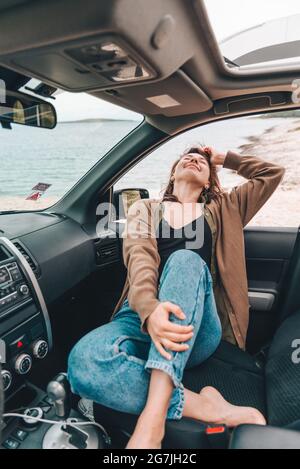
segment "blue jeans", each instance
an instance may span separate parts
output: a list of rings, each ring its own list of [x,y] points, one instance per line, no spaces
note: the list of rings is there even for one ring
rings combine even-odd
[[[196,366],[208,359],[215,351],[221,340],[221,326],[215,303],[210,272],[206,263],[199,255],[189,250],[178,250],[170,255],[164,267],[160,280],[158,297],[161,302],[169,301],[180,306],[186,316],[186,320],[180,320],[170,313],[170,320],[178,324],[194,326],[194,336],[188,341],[189,349],[181,352],[168,351],[172,356],[171,360],[166,359],[158,352],[149,335],[141,331],[141,322],[137,313],[130,308],[127,299],[110,322],[89,333],[76,344],[69,357],[68,376],[73,392],[79,395],[116,410],[139,415],[145,406],[152,368],[162,370],[170,376],[174,386],[166,419],[181,419],[184,405],[184,389],[182,383],[184,369]]]

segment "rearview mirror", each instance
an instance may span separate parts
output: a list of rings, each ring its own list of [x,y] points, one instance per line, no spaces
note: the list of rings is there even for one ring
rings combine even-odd
[[[56,112],[54,106],[47,102],[33,96],[19,92],[6,90],[0,102],[0,124],[5,128],[11,128],[11,124],[18,124],[49,129],[52,129],[56,126],[57,120]]]
[[[143,199],[149,198],[149,194],[148,190],[144,189],[121,189],[123,190],[118,190],[114,192],[113,197],[113,203],[115,210],[116,220],[121,220],[126,218],[129,208],[132,204],[138,200]]]

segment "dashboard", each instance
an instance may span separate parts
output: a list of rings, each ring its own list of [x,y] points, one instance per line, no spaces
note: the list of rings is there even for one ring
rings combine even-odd
[[[45,358],[52,347],[52,331],[45,301],[34,273],[28,262],[14,243],[5,237],[0,237],[0,336],[2,343],[2,362],[4,362],[4,368],[1,372],[4,391],[8,391],[13,386],[15,375],[24,376],[31,370],[34,358],[40,360]]]
[[[17,389],[21,382],[35,365],[36,361],[43,360],[53,346],[51,325],[47,307],[91,274],[103,262],[111,262],[104,254],[110,252],[109,244],[105,251],[106,240],[97,238],[95,234],[89,233],[75,221],[65,216],[42,212],[28,213],[6,214],[0,216],[0,339],[2,346],[0,356],[2,364],[2,378],[7,397]],[[111,261],[119,260],[118,256]]]

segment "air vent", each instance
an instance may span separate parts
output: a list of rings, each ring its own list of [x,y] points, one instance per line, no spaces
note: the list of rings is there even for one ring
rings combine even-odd
[[[119,246],[118,241],[119,240],[116,239],[112,240],[102,240],[97,243],[95,243],[96,251],[96,261],[97,265],[101,265],[115,262],[119,260]]]
[[[38,270],[37,265],[33,259],[28,253],[24,247],[18,242],[15,242],[13,243],[15,246],[19,251],[25,258],[29,264],[34,273],[37,278],[38,276]]]

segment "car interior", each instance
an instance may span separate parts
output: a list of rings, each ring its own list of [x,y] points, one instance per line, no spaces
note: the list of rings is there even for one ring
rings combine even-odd
[[[0,449],[79,448],[125,448],[138,418],[94,403],[94,418],[99,427],[70,425],[61,430],[49,421],[69,417],[85,422],[76,408],[80,397],[72,394],[66,379],[67,360],[72,347],[88,332],[108,322],[122,290],[126,275],[122,257],[122,232],[124,213],[117,213],[117,220],[110,217],[105,232],[96,228],[101,217],[96,210],[100,203],[108,202],[119,203],[125,190],[117,190],[117,182],[141,162],[151,157],[151,153],[189,130],[222,121],[300,109],[300,105],[293,98],[293,83],[299,76],[297,68],[276,66],[270,69],[250,67],[245,69],[221,54],[204,0],[152,0],[146,14],[144,0],[81,1],[77,0],[2,0],[0,7],[0,78],[11,93],[19,93],[33,78],[41,84],[29,93],[37,106],[48,103],[46,125],[49,133],[55,118],[53,96],[58,89],[75,94],[84,92],[100,100],[143,115],[142,122],[98,161],[61,199],[47,209],[1,211],[0,216],[0,329],[2,369],[0,405],[4,413]],[[231,404],[257,407],[269,421],[266,427],[243,425],[232,430],[184,418],[178,421],[167,421],[163,448],[178,449],[231,448],[300,448],[300,368],[291,357],[300,343],[300,244],[299,219],[292,226],[250,226],[243,229],[249,291],[250,319],[246,352],[223,340],[213,356],[200,366],[186,371],[183,382],[186,387],[197,392],[206,386],[215,386]],[[146,185],[128,188],[139,198],[149,197]],[[0,116],[1,141],[11,130],[11,124]],[[289,165],[288,151],[283,160]],[[13,416],[21,412],[25,418]]]

